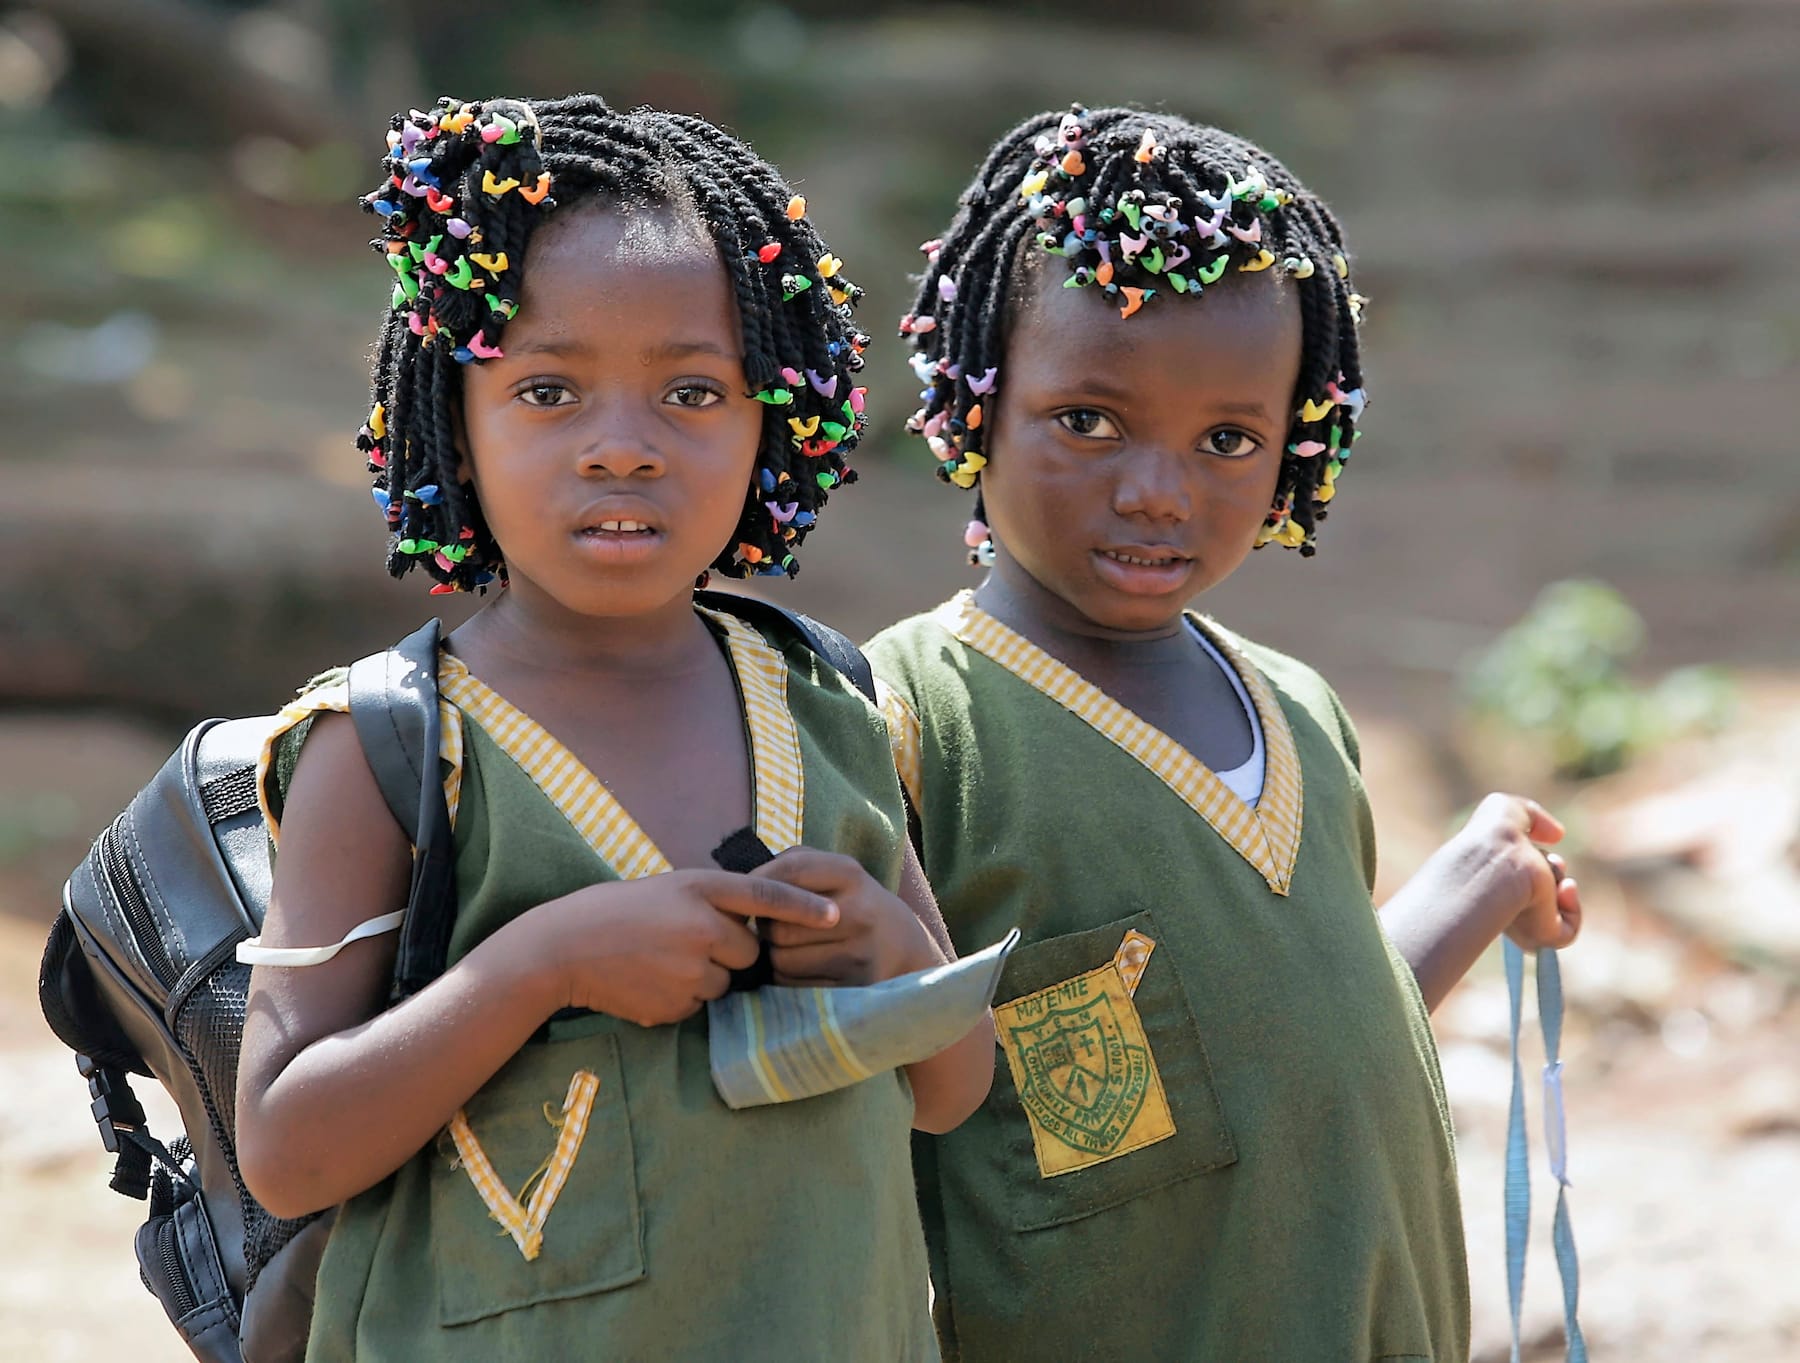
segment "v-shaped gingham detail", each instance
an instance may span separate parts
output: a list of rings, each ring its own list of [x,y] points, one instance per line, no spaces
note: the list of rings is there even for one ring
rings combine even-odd
[[[494,740],[538,786],[603,861],[623,880],[672,871],[667,858],[598,778],[548,731],[473,675],[455,655],[443,655],[439,673],[440,691]],[[752,628],[727,614],[705,611],[722,628],[737,678],[750,739],[756,831],[771,851],[779,852],[802,841],[804,781],[798,734],[786,703],[787,666],[781,654]]]
[[[1264,730],[1267,760],[1264,790],[1256,808],[1252,809],[1185,748],[1058,660],[981,609],[965,591],[933,612],[935,620],[948,632],[1066,708],[1155,774],[1263,876],[1272,891],[1287,895],[1301,837],[1303,803],[1300,767],[1292,732],[1269,684],[1257,669],[1203,620],[1195,621],[1236,670],[1252,698]]]
[[[600,1082],[593,1072],[581,1069],[572,1076],[563,1107],[555,1147],[538,1175],[527,1181],[532,1185],[524,1203],[505,1184],[472,1131],[464,1110],[457,1111],[448,1128],[462,1165],[493,1218],[509,1233],[526,1261],[535,1260],[541,1251],[544,1225],[571,1172],[585,1137]]]

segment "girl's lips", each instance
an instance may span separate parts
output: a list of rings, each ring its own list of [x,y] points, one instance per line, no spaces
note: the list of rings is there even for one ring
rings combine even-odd
[[[601,563],[610,566],[626,566],[641,563],[653,555],[664,544],[664,534],[642,522],[625,518],[609,519],[580,530],[573,537],[583,553]]]
[[[1157,596],[1165,595],[1180,588],[1188,577],[1193,560],[1180,556],[1170,556],[1170,552],[1139,547],[1134,553],[1132,549],[1105,549],[1092,551],[1098,575],[1116,589],[1132,595]]]

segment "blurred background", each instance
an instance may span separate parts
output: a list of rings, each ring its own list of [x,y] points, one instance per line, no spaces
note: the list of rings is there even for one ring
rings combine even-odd
[[[579,89],[708,115],[781,164],[867,296],[875,436],[781,599],[862,636],[963,586],[962,501],[899,430],[915,386],[893,334],[918,258],[990,141],[1025,115],[1074,100],[1155,105],[1247,133],[1337,208],[1372,303],[1364,343],[1375,406],[1318,559],[1262,553],[1204,604],[1230,625],[1315,663],[1337,684],[1360,723],[1390,892],[1491,788],[1528,790],[1565,817],[1590,917],[1565,965],[1573,1193],[1587,1335],[1598,1357],[1743,1363],[1800,1357],[1800,1067],[1800,423],[1794,418],[1800,365],[1800,17],[1791,0],[1304,0],[1003,5],[669,3],[645,5],[397,0],[0,0],[0,260],[0,550],[14,575],[0,603],[0,1194],[15,1231],[0,1239],[0,1357],[37,1360],[185,1357],[136,1276],[129,1239],[142,1207],[110,1194],[82,1083],[35,1010],[35,963],[66,872],[195,719],[272,710],[303,679],[455,607],[381,574],[382,530],[352,438],[367,408],[366,353],[390,287],[353,198],[373,184],[387,115],[447,93],[556,95]],[[1507,1358],[1499,1189],[1508,1078],[1505,993],[1495,958],[1475,972],[1436,1019],[1459,1124],[1480,1363]],[[1527,1280],[1530,1357],[1560,1357],[1560,1305],[1545,1233]],[[1539,1154],[1538,1221],[1551,1199]]]

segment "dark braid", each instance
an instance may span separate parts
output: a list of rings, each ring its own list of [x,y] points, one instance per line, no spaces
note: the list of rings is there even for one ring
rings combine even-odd
[[[1075,285],[1101,288],[1128,318],[1149,302],[1171,307],[1170,294],[1200,295],[1231,269],[1247,273],[1276,267],[1299,289],[1304,339],[1292,419],[1273,506],[1257,545],[1276,540],[1309,556],[1365,405],[1356,332],[1363,300],[1352,291],[1341,231],[1330,210],[1262,149],[1228,133],[1168,115],[1127,108],[1087,110],[1075,105],[1068,114],[1044,113],[1028,119],[996,143],[960,199],[958,212],[942,239],[924,243],[927,264],[916,303],[898,329],[914,346],[913,366],[925,388],[907,428],[926,437],[945,481],[974,488],[986,463],[984,429],[1031,247],[1066,258]],[[968,535],[973,561],[992,561],[980,498]]]
[[[594,95],[546,101],[442,99],[432,111],[396,116],[391,123],[386,182],[362,202],[387,222],[374,247],[389,258],[399,278],[375,353],[370,419],[359,435],[391,533],[387,565],[396,577],[421,565],[441,591],[482,589],[506,571],[471,486],[460,479],[454,416],[463,366],[496,356],[507,323],[516,311],[531,237],[555,208],[597,202],[673,208],[696,219],[720,253],[742,319],[745,373],[754,397],[764,404],[762,440],[738,530],[712,566],[728,576],[797,573],[795,554],[834,487],[856,480],[846,461],[862,435],[864,389],[851,386],[868,340],[852,324],[850,308],[861,297],[805,218],[805,201],[745,145],[703,120],[649,110],[620,113]]]

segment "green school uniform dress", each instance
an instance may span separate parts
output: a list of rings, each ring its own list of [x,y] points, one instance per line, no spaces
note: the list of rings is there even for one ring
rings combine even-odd
[[[814,1098],[731,1111],[713,1089],[705,1012],[678,1025],[645,1028],[602,1014],[552,1022],[474,1095],[440,1136],[387,1179],[341,1207],[319,1273],[308,1363],[533,1360],[818,1360],[936,1360],[927,1302],[927,1265],[910,1169],[911,1091],[896,1070]],[[458,899],[450,962],[530,907],[593,883],[668,871],[666,860],[599,781],[548,733],[445,655],[440,669],[446,790],[454,821]],[[767,638],[736,618],[702,612],[730,654],[753,758],[756,831],[773,851],[801,843],[851,854],[889,889],[898,885],[905,817],[884,727],[876,710],[796,639]],[[263,785],[270,821],[297,742],[292,733],[271,743]],[[292,726],[348,703],[341,680],[313,689],[286,711]]]
[[[1178,744],[978,607],[968,594],[891,628],[870,644],[903,783],[916,806],[922,860],[957,946],[987,942],[1016,923],[1025,936],[1006,966],[994,1003],[1001,1057],[989,1100],[955,1132],[914,1142],[944,1358],[965,1363],[1066,1359],[1092,1363],[1332,1363],[1468,1359],[1469,1307],[1452,1130],[1428,1018],[1410,970],[1381,932],[1371,900],[1375,848],[1353,731],[1333,693],[1310,668],[1195,619],[1245,682],[1265,735],[1265,788],[1253,809]]]

